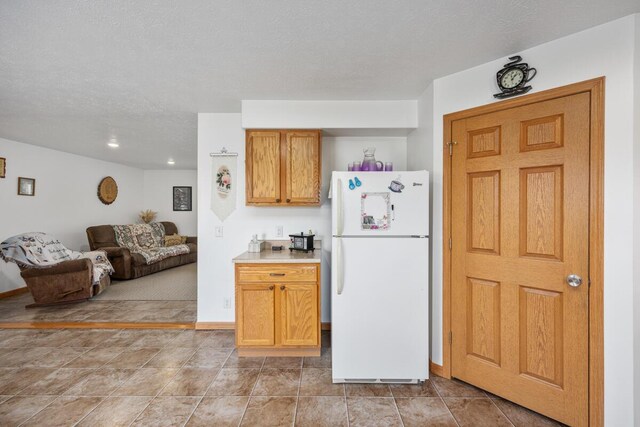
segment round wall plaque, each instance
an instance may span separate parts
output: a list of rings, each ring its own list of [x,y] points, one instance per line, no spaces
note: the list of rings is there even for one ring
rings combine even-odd
[[[111,177],[109,176],[102,179],[98,186],[98,197],[101,202],[107,205],[111,204],[116,200],[118,192],[118,187],[116,181]]]

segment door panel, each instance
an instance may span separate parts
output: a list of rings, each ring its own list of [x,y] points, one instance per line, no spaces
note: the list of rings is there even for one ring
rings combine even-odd
[[[279,286],[280,298],[280,316],[281,344],[295,346],[312,346],[318,344],[318,289],[316,284],[292,284],[288,283]]]
[[[280,151],[280,131],[253,131],[248,134],[247,145],[247,157],[246,161],[247,175],[248,179],[246,184],[247,188],[247,203],[279,203],[281,194],[280,177],[281,152]]]
[[[588,226],[590,98],[588,92],[490,113],[452,122],[451,137],[457,142],[452,159],[452,198],[451,202],[452,262],[451,272],[452,308],[452,375],[570,425],[588,425]],[[585,283],[576,289],[568,286],[565,281],[568,274],[579,274]]]
[[[264,345],[275,345],[275,323],[274,319],[275,307],[275,286],[271,284],[241,284],[236,286],[236,321],[237,345],[251,346]]]
[[[315,131],[304,132],[304,131],[286,132],[286,149],[287,153],[286,168],[286,203],[310,203],[317,204],[320,200],[320,167],[321,150],[319,133]]]

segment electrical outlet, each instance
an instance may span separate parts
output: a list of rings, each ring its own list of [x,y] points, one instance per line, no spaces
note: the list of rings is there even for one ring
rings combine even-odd
[[[283,237],[283,226],[277,226],[276,229],[276,237]]]
[[[225,297],[224,299],[223,308],[226,309],[230,309],[231,307],[231,299],[229,297]]]
[[[216,226],[215,229],[215,237],[223,237],[223,227],[221,226]]]

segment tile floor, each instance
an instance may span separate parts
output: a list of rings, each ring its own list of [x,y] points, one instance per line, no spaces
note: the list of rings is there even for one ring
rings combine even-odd
[[[435,377],[421,385],[337,385],[331,383],[331,361],[330,334],[323,333],[323,356],[314,358],[238,358],[233,349],[234,341],[233,331],[155,330],[48,330],[0,329],[0,426],[268,426],[513,426],[558,426],[555,422],[463,383]]]
[[[33,303],[33,298],[27,293],[7,298],[0,299],[0,322],[148,322],[155,323],[196,322],[196,301],[87,301],[78,303],[25,309],[25,305]]]

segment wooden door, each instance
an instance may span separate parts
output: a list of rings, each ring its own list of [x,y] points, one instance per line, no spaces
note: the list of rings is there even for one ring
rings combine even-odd
[[[279,286],[280,316],[280,333],[281,345],[286,346],[314,346],[318,344],[319,332],[318,314],[319,316],[318,287],[316,284],[291,284],[287,283]]]
[[[307,204],[319,204],[320,200],[320,186],[321,150],[320,135],[319,131],[289,131],[285,133],[286,143],[286,176],[285,181],[286,203]]]
[[[453,149],[452,161],[451,238],[451,284],[452,376],[470,383],[567,424],[579,426],[588,425],[588,353],[588,296],[590,95],[586,92],[477,116],[452,122],[451,136],[458,143]],[[583,283],[577,287],[568,286],[566,279],[571,273],[581,276]]]
[[[247,203],[260,204],[273,204],[281,202],[281,158],[280,135],[280,131],[251,131],[247,133],[246,156],[246,199]]]
[[[240,346],[270,346],[275,344],[275,286],[272,284],[240,284],[236,286],[236,344]]]

